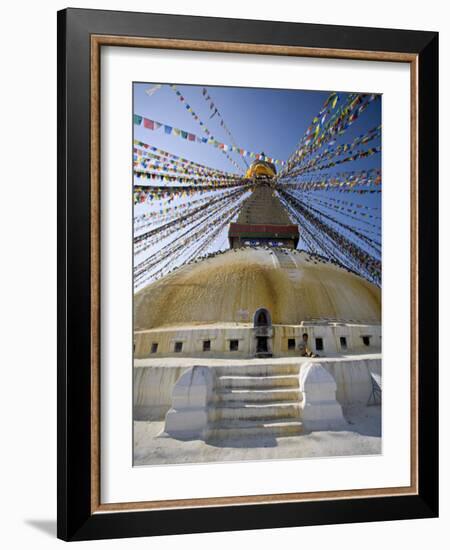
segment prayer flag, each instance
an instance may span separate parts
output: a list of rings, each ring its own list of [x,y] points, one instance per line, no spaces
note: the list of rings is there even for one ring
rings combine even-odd
[[[149,119],[144,118],[144,127],[151,130],[154,130],[154,121]]]
[[[145,92],[148,96],[152,96],[158,89],[160,89],[162,85],[160,84],[159,84],[145,90]]]

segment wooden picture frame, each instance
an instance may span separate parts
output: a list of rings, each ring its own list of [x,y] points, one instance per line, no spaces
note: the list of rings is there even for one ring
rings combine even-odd
[[[437,279],[438,243],[438,34],[433,32],[364,28],[76,9],[67,9],[58,13],[58,537],[67,540],[78,540],[311,525],[434,517],[438,514],[438,301]],[[145,48],[264,54],[318,58],[355,59],[407,63],[411,69],[411,310],[411,487],[231,497],[176,501],[152,501],[137,503],[102,504],[100,500],[100,291],[100,49],[108,45]]]

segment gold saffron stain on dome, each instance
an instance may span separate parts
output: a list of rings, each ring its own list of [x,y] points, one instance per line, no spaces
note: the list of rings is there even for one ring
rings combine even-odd
[[[361,277],[331,263],[310,256],[306,253],[283,249],[277,249],[245,247],[241,249],[231,250],[183,267],[144,288],[135,295],[135,330],[146,330],[158,327],[211,323],[242,322],[242,311],[249,311],[251,316],[258,308],[265,307],[271,312],[273,324],[294,325],[313,319],[353,320],[364,323],[381,323],[381,290]]]

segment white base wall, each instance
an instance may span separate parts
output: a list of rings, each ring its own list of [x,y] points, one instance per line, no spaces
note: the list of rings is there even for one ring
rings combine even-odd
[[[134,335],[135,359],[174,357],[201,357],[205,360],[218,357],[234,359],[255,357],[258,329],[247,323],[214,324],[201,326],[191,326],[137,331]],[[306,323],[301,325],[273,325],[267,329],[268,343],[268,351],[278,357],[296,357],[303,334],[308,334],[308,347],[314,352],[325,357],[341,353],[379,353],[381,349],[381,325],[334,323]],[[238,349],[230,352],[230,340],[238,340]],[[210,343],[210,351],[203,352],[203,343],[207,339]],[[175,353],[175,342],[181,343],[181,352]],[[295,340],[295,349],[289,349],[289,340]],[[369,336],[369,346],[364,345],[363,336]],[[341,336],[345,338],[346,346],[342,347],[340,340]],[[322,339],[322,348],[317,348],[317,339]],[[157,345],[157,351],[152,353],[152,345]]]
[[[366,404],[372,392],[372,383],[370,373],[371,372],[381,375],[381,359],[357,359],[353,360],[334,362],[321,362],[322,366],[328,370],[335,380],[337,385],[336,396],[337,401],[342,405],[355,404],[355,403]]]
[[[163,420],[165,416],[172,404],[172,393],[176,382],[189,367],[134,367],[134,420]]]

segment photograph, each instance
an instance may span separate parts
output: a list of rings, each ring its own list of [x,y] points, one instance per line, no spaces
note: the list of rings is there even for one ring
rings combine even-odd
[[[302,21],[276,12],[275,20],[242,5],[237,17],[217,16],[208,9],[194,13],[153,13],[69,8],[58,11],[57,286],[57,537],[67,541],[210,533],[224,534],[308,526],[302,537],[324,525],[370,529],[370,523],[435,518],[439,515],[438,236],[438,114],[439,36],[428,17],[411,25],[398,10],[398,25],[390,26],[391,4],[384,18],[364,12],[365,28],[353,12],[332,24],[311,13]]]
[[[133,290],[133,348],[129,368],[133,378],[133,467],[378,455],[382,454],[382,94],[366,90],[283,89],[208,85],[206,74],[204,85],[136,81],[132,83],[132,113],[133,149],[130,153],[130,210],[133,214]]]

